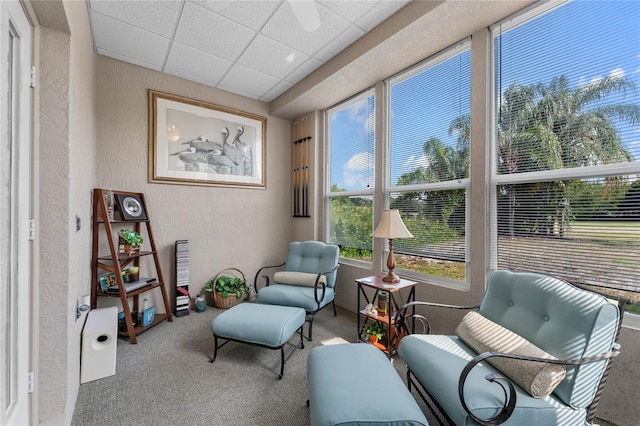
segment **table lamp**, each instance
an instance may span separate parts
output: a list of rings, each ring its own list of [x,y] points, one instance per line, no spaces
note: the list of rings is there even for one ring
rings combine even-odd
[[[399,210],[395,209],[387,209],[384,212],[380,222],[372,235],[375,238],[385,238],[389,239],[389,250],[387,262],[388,274],[381,279],[385,282],[394,283],[400,282],[400,278],[394,273],[395,265],[395,261],[393,249],[393,240],[400,238],[413,238],[413,236],[408,230],[404,224],[400,216]]]

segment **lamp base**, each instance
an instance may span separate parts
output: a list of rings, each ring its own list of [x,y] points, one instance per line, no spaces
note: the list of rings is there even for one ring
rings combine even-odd
[[[392,283],[398,283],[402,280],[392,271],[394,270],[390,270],[387,275],[385,275],[382,279],[383,282]]]

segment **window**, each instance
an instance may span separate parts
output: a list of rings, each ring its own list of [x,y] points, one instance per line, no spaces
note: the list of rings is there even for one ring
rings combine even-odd
[[[415,238],[394,240],[396,267],[413,273],[426,274],[458,281],[466,281],[466,242],[467,192],[469,180],[470,118],[470,86],[471,66],[470,43],[465,41],[417,67],[390,79],[388,83],[389,103],[389,176],[387,197],[390,208],[399,209],[404,222]]]
[[[600,2],[576,0],[559,7],[535,10],[494,26],[495,76],[495,127],[493,147],[493,182],[492,267],[549,273],[579,285],[600,287],[615,295],[623,295],[640,303],[640,284],[637,279],[640,266],[640,60],[637,50],[640,45],[640,2]]]
[[[328,235],[329,242],[340,246],[340,257],[371,262],[372,241],[374,180],[375,110],[375,97],[371,89],[364,93],[333,108],[328,111],[329,169],[328,173],[330,185],[328,189],[329,211]]]

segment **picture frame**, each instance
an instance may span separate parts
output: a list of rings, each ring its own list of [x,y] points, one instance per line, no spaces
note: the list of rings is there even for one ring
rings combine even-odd
[[[117,194],[117,196],[119,207],[123,220],[128,221],[136,221],[147,220],[147,217],[144,205],[138,195],[128,194]]]
[[[261,189],[266,189],[266,118],[261,116],[224,107],[206,102],[148,89],[149,117],[149,182],[156,183],[207,186],[219,186]]]

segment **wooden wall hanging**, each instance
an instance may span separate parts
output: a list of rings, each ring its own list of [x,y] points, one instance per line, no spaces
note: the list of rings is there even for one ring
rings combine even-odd
[[[312,138],[309,133],[309,117],[305,117],[293,123],[293,204],[293,217],[309,217],[309,198],[310,194],[309,187],[309,159],[310,143]]]

